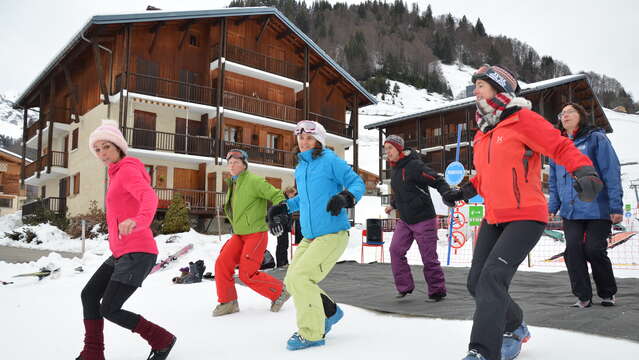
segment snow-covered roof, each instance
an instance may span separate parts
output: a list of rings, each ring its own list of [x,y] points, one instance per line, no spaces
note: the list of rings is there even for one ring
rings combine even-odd
[[[386,119],[386,120],[366,125],[364,129],[373,129],[385,127],[390,124],[396,123],[402,121],[439,113],[446,112],[471,106],[475,106],[475,97],[469,97],[460,99],[448,102],[440,106],[424,111],[420,111]],[[563,85],[569,83],[584,80],[588,81],[586,74],[577,74],[575,75],[569,75],[537,82],[528,84],[522,84],[520,95],[525,95],[546,89]],[[600,108],[601,106],[597,99],[597,104]]]
[[[26,98],[46,76],[82,39],[86,31],[93,25],[100,25],[122,23],[128,23],[205,18],[260,15],[272,15],[276,17],[332,67],[373,104],[377,103],[376,97],[372,96],[368,91],[311,39],[277,9],[272,7],[245,7],[243,8],[225,8],[205,10],[173,11],[149,11],[141,13],[125,13],[93,16],[85,25],[47,66],[20,96],[16,102],[16,107],[20,107]]]
[[[1,151],[7,154],[19,158],[17,159],[22,159],[22,156],[13,152],[10,151],[4,148],[0,147],[0,151]],[[30,159],[25,157],[26,162],[30,163],[33,161]]]

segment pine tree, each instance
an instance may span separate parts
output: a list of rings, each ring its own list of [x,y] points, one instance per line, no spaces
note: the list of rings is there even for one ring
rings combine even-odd
[[[483,24],[480,19],[479,17],[475,26],[475,30],[478,35],[484,37],[486,36],[486,32]]]
[[[189,213],[184,200],[180,194],[176,193],[173,198],[171,203],[167,211],[161,227],[161,234],[170,234],[189,231],[190,227]]]
[[[424,14],[423,13],[422,21],[423,25],[428,28],[432,27],[432,26],[434,22],[433,17],[432,10],[430,5],[428,5],[426,10]]]

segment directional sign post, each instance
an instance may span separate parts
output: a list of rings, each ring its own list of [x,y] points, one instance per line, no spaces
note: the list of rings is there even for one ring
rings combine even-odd
[[[458,185],[463,179],[465,174],[465,170],[462,164],[459,162],[462,125],[458,123],[457,132],[457,142],[455,162],[448,165],[445,172],[445,179],[449,185],[454,186]],[[452,244],[453,229],[454,217],[454,213],[455,209],[451,207],[449,218],[449,230],[447,262],[447,265],[450,265],[450,260]]]

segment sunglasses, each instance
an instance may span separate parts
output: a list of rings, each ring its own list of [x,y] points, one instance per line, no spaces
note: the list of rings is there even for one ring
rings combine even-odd
[[[297,123],[294,133],[296,136],[302,134],[300,133],[305,132],[311,134],[315,134],[318,130],[315,122],[307,120],[304,120]]]
[[[230,158],[234,158],[242,160],[245,160],[247,157],[247,155],[245,151],[238,149],[233,149],[229,151],[226,156],[226,160],[229,160]]]

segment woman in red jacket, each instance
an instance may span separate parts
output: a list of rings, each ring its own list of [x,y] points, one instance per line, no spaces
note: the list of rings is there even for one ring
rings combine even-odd
[[[444,194],[443,199],[448,203],[472,197],[478,193],[485,199],[486,214],[480,229],[467,282],[469,292],[475,299],[476,307],[468,354],[464,359],[512,360],[519,354],[522,344],[531,336],[524,322],[522,309],[513,301],[508,292],[509,285],[519,265],[540,239],[548,218],[547,203],[541,188],[541,154],[551,157],[575,176],[580,199],[591,202],[603,186],[590,160],[577,149],[570,140],[564,137],[544,118],[531,110],[531,102],[514,94],[519,90],[516,77],[504,67],[484,65],[473,77],[477,107],[476,120],[479,128],[474,139],[474,166],[477,174],[460,189],[455,189]]]
[[[83,308],[85,331],[84,349],[76,360],[104,360],[104,349],[103,334],[104,318],[141,335],[151,346],[151,352],[148,359],[159,360],[166,359],[177,338],[161,327],[148,321],[141,316],[122,309],[122,305],[140,286],[156,262],[158,251],[150,226],[156,212],[158,199],[150,184],[150,178],[143,164],[138,159],[126,156],[128,148],[126,141],[114,121],[104,119],[102,123],[89,137],[89,148],[101,162],[108,167],[109,184],[106,196],[106,214],[109,236],[109,244],[112,254],[99,268],[86,285],[81,294]]]

